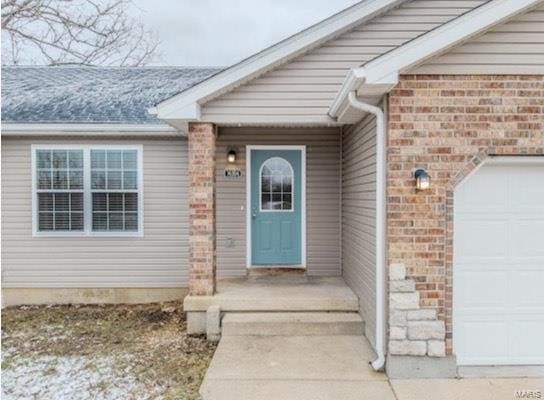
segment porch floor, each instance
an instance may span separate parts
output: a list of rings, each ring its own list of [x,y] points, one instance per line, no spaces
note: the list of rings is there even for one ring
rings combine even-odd
[[[357,297],[341,277],[267,277],[218,280],[217,293],[213,296],[186,296],[183,308],[187,311],[206,311],[210,305],[218,305],[222,311],[357,311],[359,307],[359,301]]]

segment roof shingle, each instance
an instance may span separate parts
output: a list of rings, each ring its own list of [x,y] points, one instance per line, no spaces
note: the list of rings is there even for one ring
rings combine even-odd
[[[69,66],[57,67],[35,66],[29,67],[3,66],[1,79],[2,115],[2,123],[91,123],[126,124],[156,124],[161,123],[157,118],[147,112],[148,108],[198,83],[222,69],[216,68],[180,67],[94,67]]]

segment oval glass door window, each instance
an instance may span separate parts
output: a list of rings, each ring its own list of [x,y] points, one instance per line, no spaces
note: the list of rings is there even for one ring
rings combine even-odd
[[[266,160],[262,165],[260,173],[261,193],[261,211],[293,211],[293,170],[291,164],[283,158],[278,157],[274,157]]]

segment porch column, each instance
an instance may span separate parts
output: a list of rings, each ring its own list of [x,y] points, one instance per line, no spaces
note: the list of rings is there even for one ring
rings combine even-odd
[[[188,140],[189,212],[189,294],[195,296],[209,296],[214,294],[216,282],[216,251],[215,210],[215,168],[216,134],[214,125],[210,123],[189,123],[188,134]]]

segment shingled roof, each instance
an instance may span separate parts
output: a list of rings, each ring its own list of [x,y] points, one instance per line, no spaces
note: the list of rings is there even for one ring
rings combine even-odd
[[[91,67],[69,66],[58,67],[36,66],[29,67],[3,66],[1,79],[2,115],[2,123],[63,123],[148,124],[158,124],[162,122],[147,112],[148,108],[198,83],[222,69],[216,68],[180,67]]]

